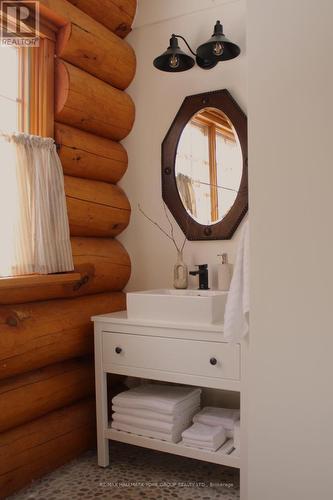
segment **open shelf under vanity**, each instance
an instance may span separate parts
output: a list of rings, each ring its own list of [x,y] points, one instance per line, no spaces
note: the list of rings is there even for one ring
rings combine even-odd
[[[224,340],[222,325],[201,325],[200,329],[189,326],[170,324],[161,325],[129,321],[125,312],[94,316],[95,330],[95,364],[98,464],[104,467],[109,466],[109,442],[116,441],[150,449],[239,469],[241,461],[239,451],[233,447],[233,439],[228,439],[216,452],[187,446],[181,442],[175,443],[111,428],[110,421],[112,417],[108,407],[108,374],[133,377],[156,381],[200,387],[205,391],[214,391],[220,394],[236,395],[239,402],[241,377],[241,353],[239,344],[229,344]],[[217,402],[213,402],[213,406],[222,406]],[[213,358],[217,361],[212,364],[209,360]],[[230,406],[236,408],[240,406]],[[110,450],[112,455],[112,445]]]
[[[154,450],[173,454],[195,459],[232,467],[236,468],[240,468],[240,459],[237,453],[237,450],[233,449],[233,440],[229,439],[215,452],[186,446],[181,443],[176,443],[168,442],[157,439],[141,436],[109,428],[105,432],[105,437],[108,439],[117,441],[142,447]]]

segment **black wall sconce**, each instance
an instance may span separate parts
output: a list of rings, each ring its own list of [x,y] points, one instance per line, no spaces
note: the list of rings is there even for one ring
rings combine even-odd
[[[223,27],[218,19],[215,25],[212,37],[205,43],[199,46],[195,54],[183,36],[172,34],[170,41],[170,45],[164,53],[154,59],[153,64],[158,70],[169,72],[181,72],[190,69],[194,66],[195,62],[194,58],[182,51],[178,44],[178,38],[183,40],[192,54],[196,57],[196,62],[198,66],[204,69],[210,69],[216,66],[218,62],[232,59],[238,56],[241,52],[240,47],[227,39],[223,33]]]

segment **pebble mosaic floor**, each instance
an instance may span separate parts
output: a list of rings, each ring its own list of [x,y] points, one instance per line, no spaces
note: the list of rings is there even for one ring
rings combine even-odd
[[[208,500],[212,499],[233,500],[239,500],[239,473],[236,469],[228,468],[217,465],[119,443],[111,442],[111,458],[110,467],[104,469],[97,466],[96,453],[92,451],[85,454],[34,483],[29,487],[10,497],[10,500],[85,500],[94,499],[135,500],[173,500],[177,499],[188,500]]]

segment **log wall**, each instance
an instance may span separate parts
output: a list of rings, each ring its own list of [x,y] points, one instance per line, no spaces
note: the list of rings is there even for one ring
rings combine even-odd
[[[51,412],[37,419],[4,432],[0,434],[0,484],[1,498],[5,498],[15,491],[25,486],[35,479],[51,471],[76,457],[77,455],[94,446],[95,438],[94,398],[90,398]]]
[[[131,209],[126,194],[116,185],[127,169],[127,154],[120,142],[131,130],[135,114],[134,105],[129,95],[124,91],[134,77],[136,61],[134,51],[123,38],[130,31],[136,8],[136,0],[40,0],[41,15],[56,30],[55,95],[55,136],[65,177],[65,190],[69,220],[76,281],[61,283],[44,282],[33,286],[28,282],[13,287],[0,289],[0,489],[3,498],[93,446],[95,442],[95,419],[93,357],[93,327],[90,316],[126,309],[125,295],[122,291],[130,277],[131,263],[125,248],[115,238],[129,223]]]

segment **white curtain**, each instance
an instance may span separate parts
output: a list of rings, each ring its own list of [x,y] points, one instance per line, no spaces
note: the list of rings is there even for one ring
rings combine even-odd
[[[65,196],[62,167],[56,151],[56,147],[53,139],[24,134],[0,135],[0,276],[8,276],[38,273],[43,274],[72,271],[73,263]]]

